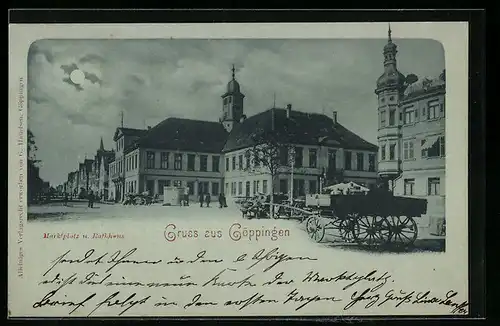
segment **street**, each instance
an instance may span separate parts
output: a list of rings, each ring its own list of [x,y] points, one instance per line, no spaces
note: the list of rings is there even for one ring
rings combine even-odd
[[[61,203],[54,203],[30,206],[28,210],[28,224],[41,229],[46,232],[49,226],[77,227],[78,229],[90,227],[94,233],[98,227],[108,230],[118,225],[137,225],[142,228],[163,228],[170,223],[187,225],[191,228],[201,228],[206,227],[214,229],[218,226],[228,226],[237,223],[248,225],[258,225],[258,229],[268,229],[289,230],[294,242],[314,250],[319,246],[329,248],[333,250],[401,253],[418,252],[437,252],[444,251],[444,238],[430,236],[425,228],[419,228],[418,238],[411,248],[392,248],[376,249],[363,247],[356,244],[342,242],[336,230],[328,230],[325,237],[321,243],[317,243],[309,238],[305,229],[305,224],[295,220],[277,219],[255,219],[249,220],[243,219],[239,210],[234,206],[222,209],[216,205],[201,208],[198,203],[193,203],[188,207],[154,205],[146,206],[125,206],[118,204],[95,203],[93,208],[87,207],[87,201],[74,201],[65,206]]]

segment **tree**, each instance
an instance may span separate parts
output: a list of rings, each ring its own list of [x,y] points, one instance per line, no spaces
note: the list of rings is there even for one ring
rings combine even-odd
[[[271,179],[270,208],[270,213],[272,217],[274,212],[273,208],[275,189],[275,184],[280,173],[290,169],[289,160],[289,152],[292,147],[289,142],[289,136],[286,131],[280,133],[273,130],[269,131],[258,129],[251,136],[251,138],[253,145],[245,151],[245,155],[250,164],[244,167],[244,170],[256,173],[266,173],[270,175]],[[285,153],[287,159],[284,159]]]
[[[418,81],[418,76],[414,74],[408,74],[406,77],[406,82],[409,86],[410,85]]]
[[[27,178],[28,190],[27,188],[28,196],[28,201],[31,202],[41,191],[43,187],[43,181],[39,175],[39,168],[38,166],[39,160],[36,159],[36,150],[38,149],[35,142],[35,137],[33,133],[28,128],[27,135]]]

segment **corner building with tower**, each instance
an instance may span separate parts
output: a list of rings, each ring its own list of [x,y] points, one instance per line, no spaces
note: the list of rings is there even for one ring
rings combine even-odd
[[[445,186],[445,71],[439,72],[439,76],[433,78],[425,77],[419,79],[415,74],[410,74],[406,77],[398,71],[396,58],[397,46],[393,43],[390,30],[387,44],[383,47],[384,71],[377,81],[375,93],[378,98],[378,138],[379,156],[378,173],[395,195],[424,198],[428,200],[428,215],[432,218],[444,218]]]

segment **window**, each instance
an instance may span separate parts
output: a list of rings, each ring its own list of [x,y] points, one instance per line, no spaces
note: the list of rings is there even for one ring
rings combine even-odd
[[[154,180],[147,180],[146,185],[146,192],[147,190],[149,194],[152,195],[154,194]]]
[[[194,187],[195,183],[193,181],[189,181],[188,183],[187,181],[187,186],[189,189],[189,190],[188,194],[190,195],[194,195]]]
[[[256,182],[256,192],[259,193],[260,189],[260,182],[258,179]]]
[[[180,187],[182,186],[182,182],[179,180],[174,180],[173,185],[175,187]]]
[[[220,157],[218,156],[212,156],[212,171],[214,172],[218,172],[220,171],[219,167],[220,163]]]
[[[268,188],[267,190],[268,185],[267,184],[267,180],[263,180],[263,193],[266,194],[268,193]]]
[[[216,195],[215,196],[219,195],[219,183],[217,182],[212,182],[212,195]]]
[[[390,144],[389,149],[389,160],[395,160],[395,152],[396,144]]]
[[[328,150],[328,167],[331,169],[336,169],[336,150]]]
[[[404,182],[404,195],[414,195],[414,190],[415,180],[413,179],[405,179]]]
[[[303,148],[301,147],[295,147],[295,159],[294,166],[299,168],[302,167],[303,163]]]
[[[286,194],[289,191],[288,186],[288,180],[284,179],[280,179],[279,183],[279,187],[280,193]]]
[[[389,124],[390,126],[394,126],[396,123],[395,118],[396,120],[396,111],[395,109],[391,109],[389,112]]]
[[[257,194],[256,193],[256,182],[254,179],[253,184],[253,195]]]
[[[317,184],[316,180],[309,180],[309,194],[313,194],[317,193]]]
[[[380,113],[380,127],[385,127],[386,123],[386,112],[385,110],[381,110]]]
[[[403,159],[405,160],[409,160],[414,158],[414,144],[413,140],[408,140],[410,141],[405,141],[403,144]]]
[[[349,151],[345,151],[345,158],[344,156],[345,163],[344,161],[345,170],[351,170],[352,157],[352,153]]]
[[[155,167],[155,152],[149,151],[147,153],[147,160],[146,165],[148,169],[154,169]]]
[[[403,121],[403,112],[400,112],[399,115],[399,120],[401,124]]]
[[[166,185],[166,180],[160,180],[159,179],[158,184],[159,195],[163,195],[164,193],[164,188]]]
[[[233,171],[236,170],[236,156],[233,156],[232,159],[232,169]]]
[[[169,153],[167,152],[162,152],[161,155],[161,161],[160,168],[163,169],[168,169],[169,167]]]
[[[375,172],[375,154],[368,154],[368,171],[373,172]]]
[[[234,195],[232,196],[236,195],[236,189],[235,182],[231,182],[231,195]]]
[[[246,151],[245,154],[246,163],[246,167],[245,167],[248,171],[251,167],[251,156],[249,151]]]
[[[243,192],[242,187],[242,182],[238,182],[238,194],[241,195],[242,195]]]
[[[246,181],[245,186],[245,195],[246,197],[250,197],[251,193],[250,195],[250,181]]]
[[[428,104],[428,112],[427,118],[430,119],[435,119],[440,117],[440,108],[439,101],[435,100],[433,101],[429,101]]]
[[[364,169],[364,154],[362,153],[357,153],[357,170],[359,171],[363,171]]]
[[[254,154],[254,166],[257,167],[260,165],[260,160],[259,153],[256,151]]]
[[[414,119],[415,115],[414,114],[414,110],[411,108],[406,108],[404,112],[404,122],[405,124],[409,124],[414,123]]]
[[[182,154],[180,153],[176,153],[174,157],[174,169],[177,170],[182,170]]]
[[[203,181],[198,183],[198,195],[205,194],[209,193],[209,182]]]
[[[226,158],[226,163],[225,170],[228,171],[229,171],[229,158]]]
[[[200,171],[207,171],[208,167],[208,156],[206,155],[200,155]]]
[[[166,186],[169,187],[171,186],[171,180],[166,180]]]
[[[309,149],[309,166],[313,168],[317,167],[317,150],[315,149]]]
[[[228,194],[229,192],[229,183],[226,183],[225,186],[225,194]]]
[[[242,170],[243,168],[243,155],[239,155],[238,160],[238,166],[239,170]]]
[[[423,139],[421,142],[421,154],[423,158],[429,157],[430,158],[441,157],[445,156],[445,141],[444,136],[435,137],[435,136],[427,139]]]
[[[195,169],[195,155],[193,154],[188,154],[187,157],[187,170],[190,171],[194,171]]]
[[[428,181],[428,189],[427,194],[430,196],[440,195],[440,178],[429,178]]]
[[[280,161],[280,165],[285,166],[287,166],[289,164],[288,159],[288,149],[284,147],[282,147],[279,149]]]

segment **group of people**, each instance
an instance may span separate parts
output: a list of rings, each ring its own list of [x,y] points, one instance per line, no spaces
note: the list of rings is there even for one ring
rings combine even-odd
[[[198,196],[199,204],[200,202],[200,208],[204,206],[205,203],[206,207],[210,207],[211,200],[211,196],[210,193],[206,192],[200,192]],[[181,206],[189,206],[189,199],[190,187],[185,187],[183,195],[181,201]],[[219,204],[219,208],[221,208],[228,207],[225,195],[221,192],[218,197]]]

